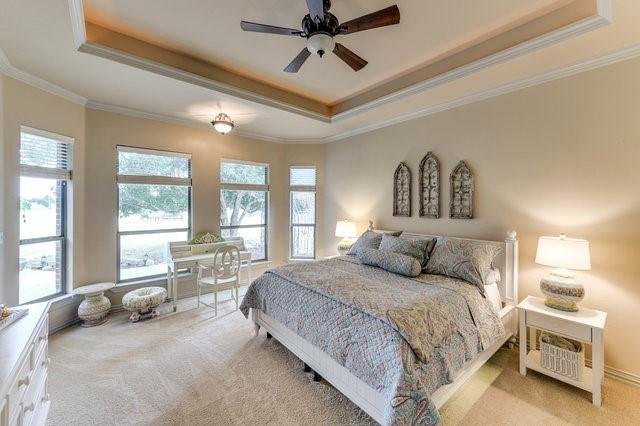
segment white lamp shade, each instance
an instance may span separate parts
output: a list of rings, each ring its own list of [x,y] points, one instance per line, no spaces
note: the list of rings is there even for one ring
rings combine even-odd
[[[355,238],[357,235],[356,224],[351,221],[337,221],[335,235],[336,237],[347,238]]]
[[[537,252],[535,262],[539,264],[557,268],[576,270],[591,270],[589,243],[587,240],[580,239],[566,238],[563,234],[559,237],[540,237],[538,243]]]

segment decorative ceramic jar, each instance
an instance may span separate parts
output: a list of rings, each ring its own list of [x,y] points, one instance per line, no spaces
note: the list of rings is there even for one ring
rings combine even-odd
[[[84,295],[85,297],[78,307],[78,317],[83,320],[82,327],[88,327],[96,326],[105,323],[111,306],[111,302],[104,294],[104,292],[114,287],[114,283],[100,283],[81,287],[74,290],[73,293],[79,295]]]

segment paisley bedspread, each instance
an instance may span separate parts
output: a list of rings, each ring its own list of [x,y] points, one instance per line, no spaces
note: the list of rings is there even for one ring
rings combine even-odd
[[[250,308],[259,308],[326,353],[360,379],[384,395],[389,404],[385,408],[386,423],[401,425],[431,425],[438,423],[439,415],[429,396],[441,386],[452,382],[454,375],[467,361],[505,335],[502,323],[477,288],[464,281],[443,276],[423,274],[415,278],[409,278],[361,264],[353,257],[344,256],[315,262],[291,263],[268,271],[252,283],[239,309],[248,317]]]

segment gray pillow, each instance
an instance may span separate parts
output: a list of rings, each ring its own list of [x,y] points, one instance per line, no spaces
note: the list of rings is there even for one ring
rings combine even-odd
[[[358,254],[358,258],[360,262],[366,265],[375,266],[379,267],[389,272],[411,277],[415,277],[420,274],[422,268],[419,262],[413,257],[398,253],[374,249],[369,249],[365,248],[360,250]]]
[[[465,280],[473,285],[477,286],[482,294],[484,294],[484,286],[492,270],[492,264],[495,258],[503,250],[498,245],[477,241],[473,241],[443,237],[439,237],[428,261],[425,271],[427,273],[444,275]]]
[[[383,237],[383,235],[398,235],[402,232],[385,233],[385,234],[367,230],[361,235],[351,247],[347,254],[350,255],[358,255],[358,251],[364,248],[374,249],[378,249],[378,248]]]
[[[388,235],[383,235],[382,240],[378,248],[380,250],[388,251],[403,254],[414,258],[419,261],[422,267],[425,267],[429,257],[430,253],[434,246],[436,241],[434,238],[428,239],[424,239],[408,240],[400,238],[396,236]]]

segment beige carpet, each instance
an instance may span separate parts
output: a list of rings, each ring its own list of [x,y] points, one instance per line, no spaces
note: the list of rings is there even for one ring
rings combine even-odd
[[[107,324],[92,328],[70,327],[50,337],[50,391],[52,403],[48,424],[57,425],[135,424],[172,425],[215,425],[372,424],[371,419],[325,382],[314,383],[310,374],[302,372],[302,363],[275,340],[266,340],[264,334],[254,338],[252,324],[234,309],[233,301],[226,302],[217,320],[209,308],[194,309],[195,301],[188,300],[180,304],[180,312],[137,324],[128,323],[126,314],[113,315]],[[441,410],[444,424],[640,424],[640,389],[609,379],[605,380],[603,408],[591,406],[589,394],[532,372],[525,378],[517,373],[517,350],[502,349]]]

